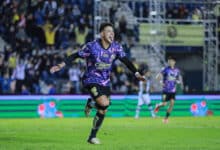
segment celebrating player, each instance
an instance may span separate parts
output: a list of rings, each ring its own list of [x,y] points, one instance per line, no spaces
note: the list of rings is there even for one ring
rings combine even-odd
[[[163,123],[168,123],[168,119],[173,108],[175,99],[176,89],[176,85],[177,83],[181,83],[180,74],[180,73],[179,69],[175,67],[176,60],[172,57],[168,57],[168,66],[162,69],[161,72],[155,77],[158,79],[162,86],[163,87],[162,102],[158,104],[156,104],[156,106],[154,110],[157,113],[161,107],[166,105],[169,100],[170,102],[169,107],[166,113],[166,115],[163,121],[165,122]]]
[[[85,73],[83,77],[83,85],[89,92],[92,98],[95,102],[95,107],[97,110],[96,116],[94,117],[93,124],[90,135],[87,141],[92,144],[100,144],[100,142],[96,135],[104,119],[107,109],[110,104],[110,98],[109,100],[110,92],[110,74],[112,69],[112,65],[115,59],[119,59],[121,61],[133,72],[137,79],[141,80],[145,80],[137,70],[135,67],[127,57],[121,45],[114,41],[114,31],[112,23],[103,23],[100,27],[100,39],[97,39],[91,42],[86,43],[84,47],[76,53],[73,54],[68,57],[61,63],[55,66],[50,69],[51,73],[58,71],[67,65],[71,65],[72,61],[78,58],[85,58],[87,66]],[[86,104],[85,111],[88,115],[92,107],[91,103],[91,99],[89,99]]]
[[[151,102],[150,95],[149,95],[151,91],[151,82],[150,71],[146,71],[145,73],[145,77],[146,81],[142,82],[144,81],[139,81],[139,89],[138,98],[138,102],[136,110],[136,114],[135,117],[136,119],[139,118],[139,115],[141,108],[142,105],[145,104],[147,105],[152,117],[155,117],[155,112],[154,114],[153,108]]]

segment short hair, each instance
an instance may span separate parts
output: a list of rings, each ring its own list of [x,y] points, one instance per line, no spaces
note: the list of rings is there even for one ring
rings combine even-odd
[[[174,56],[170,56],[169,55],[168,60],[172,60],[171,59],[175,61],[176,61],[176,58]]]
[[[100,25],[99,32],[102,32],[105,28],[105,27],[109,26],[113,28],[114,28],[112,23],[104,22],[106,23],[103,23]]]

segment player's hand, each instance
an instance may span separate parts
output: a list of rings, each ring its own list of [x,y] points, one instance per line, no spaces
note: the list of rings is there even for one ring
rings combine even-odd
[[[54,73],[60,70],[61,68],[57,65],[50,68],[50,73]]]
[[[142,81],[146,81],[145,77],[143,76],[138,72],[136,72],[135,75],[138,80]]]

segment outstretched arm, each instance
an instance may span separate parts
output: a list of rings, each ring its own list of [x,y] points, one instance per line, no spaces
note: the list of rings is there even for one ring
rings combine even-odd
[[[81,57],[77,54],[79,53],[75,53],[71,55],[64,59],[64,61],[56,65],[51,67],[50,70],[51,73],[54,73],[61,70],[61,69],[67,65],[67,66],[71,65],[72,61],[76,59],[76,58],[80,58]]]
[[[159,82],[160,81],[163,79],[163,75],[160,73],[159,72],[156,76],[156,78]]]
[[[136,78],[138,78],[138,80],[145,81],[145,79],[138,71],[135,67],[133,63],[126,57],[127,56],[118,59],[122,62],[135,74]]]
[[[62,68],[66,66],[65,62],[61,62],[61,63],[51,67],[50,69],[50,73],[54,73],[61,70]]]
[[[163,79],[163,74],[161,72],[156,75],[156,79],[159,81],[161,86],[163,87],[164,86]]]

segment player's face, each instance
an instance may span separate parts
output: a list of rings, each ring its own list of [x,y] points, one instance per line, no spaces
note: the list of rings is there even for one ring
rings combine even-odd
[[[113,28],[110,26],[106,26],[102,32],[101,33],[101,38],[106,42],[110,44],[114,41],[114,36],[115,36]]]
[[[176,62],[174,59],[169,59],[168,62],[169,66],[174,67]]]

